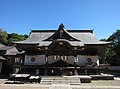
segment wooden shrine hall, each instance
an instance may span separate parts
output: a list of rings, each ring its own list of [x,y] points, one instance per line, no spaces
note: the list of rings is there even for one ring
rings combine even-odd
[[[22,41],[15,42],[13,43],[17,48],[20,51],[11,61],[16,71],[14,72],[23,73],[27,73],[41,75],[58,76],[65,75],[69,75],[88,74],[97,73],[99,68],[99,60],[98,53],[100,48],[111,44],[110,42],[104,42],[96,40],[94,33],[93,35],[93,30],[67,30],[65,29],[63,24],[60,24],[58,28],[58,30],[32,30],[29,35],[29,36],[26,40]]]

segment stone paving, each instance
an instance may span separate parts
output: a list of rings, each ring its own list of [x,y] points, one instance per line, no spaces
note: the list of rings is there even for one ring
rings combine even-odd
[[[71,85],[52,85],[48,88],[51,89],[72,89]]]
[[[31,83],[25,84],[3,84],[8,80],[6,79],[0,79],[0,89],[120,89],[120,78],[115,78],[115,80],[95,80],[90,83],[81,83],[81,85],[73,85],[59,84],[46,85],[37,83],[35,83],[29,84]]]

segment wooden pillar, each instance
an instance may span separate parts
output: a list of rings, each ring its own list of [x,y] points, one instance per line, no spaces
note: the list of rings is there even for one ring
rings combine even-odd
[[[85,73],[87,76],[87,69],[85,69]]]
[[[22,65],[24,65],[25,61],[25,54],[23,58],[22,56]]]
[[[45,60],[46,63],[45,68],[45,74],[43,74],[47,76],[48,68],[48,57],[46,55]]]
[[[0,74],[2,71],[2,61],[0,61]]]
[[[78,75],[77,70],[77,64],[75,64],[79,61],[78,60],[76,56],[74,56],[74,75]]]

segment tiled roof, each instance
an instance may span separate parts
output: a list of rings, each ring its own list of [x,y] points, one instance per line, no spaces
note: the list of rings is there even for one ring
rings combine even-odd
[[[0,43],[0,48],[4,46],[6,46]]]
[[[0,47],[0,50],[8,50],[15,47],[13,46],[2,46],[4,47]]]
[[[38,42],[39,46],[46,45],[46,46],[50,44],[52,42],[50,41],[42,41],[44,40],[51,36],[51,35],[55,33],[53,32],[49,32],[49,29],[48,32],[31,32],[31,33],[27,39],[23,41],[15,42],[16,43],[31,44],[37,44]],[[111,42],[105,42],[99,41],[96,39],[94,34],[87,32],[81,32],[83,33],[79,32],[69,32],[69,34],[73,36],[75,38],[81,41],[82,43],[87,44],[107,44]],[[72,42],[72,41],[70,42],[74,44],[76,42]],[[77,41],[76,44],[78,43]]]
[[[89,45],[93,44],[96,45],[94,44],[99,45],[110,44],[110,42],[105,42],[99,41],[96,39],[94,33],[93,35],[93,30],[65,30],[65,29],[61,27],[61,29],[59,26],[58,30],[32,30],[29,36],[26,40],[22,41],[16,42],[13,43],[20,44],[38,44],[38,46],[48,46],[55,40],[57,40],[57,38],[55,38],[56,34],[60,34],[60,30],[64,31],[65,34],[72,39],[73,39],[75,40],[71,41],[67,39],[63,38],[62,40],[66,41],[73,46],[80,46],[87,45],[91,44]],[[55,39],[51,40],[49,40],[53,37]]]
[[[102,44],[100,45],[105,44],[110,44],[110,42],[106,42],[100,41],[96,39],[94,34],[90,33],[79,33],[81,32],[76,33],[72,32],[74,33],[68,33],[70,34],[74,37],[81,40],[82,43],[83,41],[83,43],[88,45],[89,44],[97,44],[95,45],[100,44]]]
[[[6,60],[4,57],[0,56],[0,60]]]

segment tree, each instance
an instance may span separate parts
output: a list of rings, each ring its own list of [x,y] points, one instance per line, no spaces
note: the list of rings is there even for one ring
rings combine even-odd
[[[20,41],[24,40],[29,36],[25,35],[20,35],[16,33],[10,33],[12,34],[8,34],[8,44],[11,45],[13,41]]]
[[[8,35],[7,32],[0,28],[0,43],[5,44],[7,45],[8,41],[7,40]]]
[[[99,55],[100,61],[102,63],[111,63],[109,64],[113,63],[113,58],[117,57],[116,56],[116,54],[113,49],[112,46],[106,46],[102,47],[99,51]],[[105,39],[101,39],[100,41],[105,41],[106,43],[107,39],[103,38]]]
[[[110,40],[113,44],[111,49],[115,52],[116,55],[113,59],[113,63],[114,61],[115,65],[120,65],[120,30],[118,30],[112,34],[108,39],[109,42]]]
[[[120,65],[120,30],[118,30],[112,34],[107,40],[103,39],[100,40],[104,41],[108,41],[112,42],[112,46],[111,47],[107,46],[109,47],[103,47],[100,51],[100,56],[101,62],[108,62],[112,65]]]
[[[0,43],[7,45],[12,45],[12,42],[15,41],[21,41],[26,39],[27,37],[28,39],[28,35],[24,34],[26,35],[23,35],[15,33],[8,34],[7,32],[0,28]]]
[[[114,63],[115,64],[114,60],[115,62],[114,58],[116,58],[116,54],[112,48],[113,47],[105,46],[101,48],[99,52],[99,56],[101,64],[102,63],[111,63],[109,64],[113,63],[112,64]]]
[[[99,40],[102,41],[106,42],[108,40],[105,38]]]

